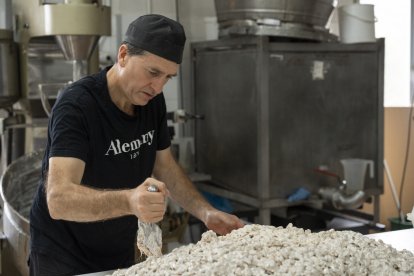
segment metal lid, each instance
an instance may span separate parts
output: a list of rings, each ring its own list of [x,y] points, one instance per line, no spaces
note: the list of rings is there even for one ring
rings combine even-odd
[[[4,29],[0,29],[0,40],[12,40],[13,38],[13,32],[12,30]]]

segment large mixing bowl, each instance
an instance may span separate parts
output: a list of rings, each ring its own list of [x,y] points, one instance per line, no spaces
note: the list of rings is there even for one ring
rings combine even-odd
[[[27,259],[29,254],[29,238],[30,234],[29,219],[30,208],[41,176],[41,167],[43,151],[38,151],[23,156],[17,159],[8,166],[1,179],[1,195],[3,206],[3,218],[2,216],[4,234],[6,239],[6,243],[3,249],[3,253],[9,260],[19,271],[23,275],[28,275]]]
[[[254,20],[261,19],[277,19],[282,21],[299,23],[324,27],[328,20],[334,8],[333,4],[334,0],[215,0],[215,4],[218,22],[250,19]]]
[[[334,8],[334,0],[215,0],[215,5],[218,24],[219,24],[220,36],[225,36],[231,34],[268,35],[292,37],[313,39],[318,40],[331,40],[333,39],[326,28],[327,23]]]

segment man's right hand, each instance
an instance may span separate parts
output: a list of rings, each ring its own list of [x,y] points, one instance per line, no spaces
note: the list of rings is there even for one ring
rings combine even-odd
[[[166,206],[167,198],[169,194],[168,190],[165,184],[153,178],[147,178],[143,183],[133,190],[131,195],[129,204],[133,214],[135,214],[142,222],[153,223],[157,222],[162,220],[166,210]],[[158,188],[158,192],[151,192],[147,190],[150,185],[154,185]]]

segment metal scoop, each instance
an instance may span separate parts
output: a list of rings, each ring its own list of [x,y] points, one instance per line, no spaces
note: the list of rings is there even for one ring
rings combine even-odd
[[[162,232],[160,228],[157,224],[153,223],[149,223],[141,222],[138,218],[137,245],[138,249],[147,256],[153,256],[158,257],[162,255]],[[152,184],[146,189],[150,192],[157,192],[159,191],[157,186]]]

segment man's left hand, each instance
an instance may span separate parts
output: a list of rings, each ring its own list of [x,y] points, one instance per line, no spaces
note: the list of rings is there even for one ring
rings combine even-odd
[[[225,235],[229,233],[233,230],[238,229],[244,226],[244,224],[237,216],[220,211],[216,209],[212,210],[207,211],[206,216],[205,224],[209,230],[211,230],[220,235]]]

